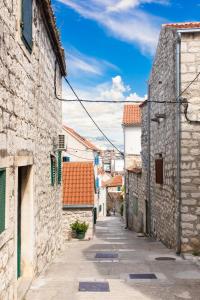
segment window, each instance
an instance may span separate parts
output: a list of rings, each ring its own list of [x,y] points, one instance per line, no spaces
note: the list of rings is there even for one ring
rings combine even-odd
[[[54,186],[55,182],[56,168],[56,160],[55,156],[51,155],[50,160],[51,158],[51,185]]]
[[[117,188],[117,191],[121,191],[121,187],[119,185]]]
[[[22,9],[21,26],[21,33],[22,39],[29,51],[31,52],[32,48],[32,0],[22,0]]]
[[[161,157],[155,160],[155,175],[156,183],[161,184],[163,184],[163,158]]]
[[[0,169],[0,233],[2,233],[5,229],[5,216],[6,198],[6,170],[4,169]]]

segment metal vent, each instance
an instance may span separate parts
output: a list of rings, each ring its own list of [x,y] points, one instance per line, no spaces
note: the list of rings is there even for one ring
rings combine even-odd
[[[65,148],[65,135],[59,135],[58,138],[58,147],[60,150],[64,150]]]
[[[110,292],[109,283],[107,282],[98,282],[95,281],[91,282],[79,282],[79,291],[82,292]]]
[[[157,279],[157,276],[153,273],[135,274],[136,273],[132,274],[129,274],[129,278],[132,279]]]

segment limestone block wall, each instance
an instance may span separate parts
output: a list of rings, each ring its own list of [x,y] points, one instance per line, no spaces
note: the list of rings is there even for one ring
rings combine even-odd
[[[3,0],[0,11],[0,137],[0,168],[6,168],[7,179],[6,192],[6,229],[0,236],[0,299],[16,299],[17,273],[17,219],[18,167],[22,165],[30,165],[32,169],[33,181],[31,196],[33,201],[30,207],[33,217],[33,232],[32,247],[33,254],[32,271],[34,275],[40,273],[62,245],[62,228],[60,186],[56,184],[53,188],[50,183],[50,155],[53,151],[53,143],[62,129],[62,106],[54,97],[54,70],[56,57],[50,41],[39,9],[34,0],[33,1],[33,50],[30,54],[21,40],[20,25],[20,0]],[[57,92],[61,94],[61,74],[58,67],[57,74]]]
[[[200,251],[200,123],[188,123],[182,109],[181,122],[181,189],[182,207],[181,211],[182,213],[181,217],[182,223],[181,222],[182,232],[182,251]],[[181,90],[184,90],[195,77],[200,70],[200,33],[197,33],[192,34],[184,33],[181,37],[181,64],[180,68],[181,76]],[[188,117],[192,120],[200,121],[199,96],[200,98],[200,84],[198,78],[182,96],[189,102],[188,111]]]
[[[72,237],[70,225],[71,224],[75,222],[77,220],[81,222],[85,222],[90,225],[89,226],[88,230],[87,230],[85,238],[88,239],[92,239],[94,234],[94,230],[93,213],[93,209],[91,208],[83,208],[85,209],[77,208],[72,209],[68,208],[70,209],[64,209],[62,215],[62,221],[63,225],[62,229],[63,239],[66,241],[71,239]]]
[[[170,29],[163,28],[161,32],[158,46],[149,82],[150,86],[149,101],[166,101],[166,104],[151,102],[150,119],[155,118],[156,114],[165,114],[166,117],[158,122],[153,122],[151,119],[150,128],[150,157],[151,163],[150,174],[151,172],[150,185],[151,211],[151,230],[153,235],[169,247],[175,247],[176,241],[176,212],[177,208],[176,197],[176,144],[177,146],[176,138],[175,105],[168,102],[176,100],[176,71],[175,67],[176,57],[176,32]],[[163,184],[157,184],[155,178],[155,159],[159,157],[161,154],[164,162],[164,180]]]
[[[128,183],[129,181],[128,188],[128,225],[129,229],[131,229],[137,232],[143,232],[144,230],[144,221],[145,209],[143,200],[142,195],[143,195],[142,190],[142,182],[141,173],[137,173],[129,171],[128,174]]]

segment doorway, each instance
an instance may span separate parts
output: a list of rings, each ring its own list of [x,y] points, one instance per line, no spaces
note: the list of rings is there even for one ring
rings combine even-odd
[[[18,195],[17,218],[17,278],[24,277],[31,277],[33,274],[33,254],[34,238],[33,221],[34,217],[33,206],[33,185],[32,166],[23,166],[18,168]]]

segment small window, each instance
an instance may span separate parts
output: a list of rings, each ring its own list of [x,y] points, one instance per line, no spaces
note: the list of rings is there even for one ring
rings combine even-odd
[[[161,184],[163,184],[163,158],[159,158],[155,160],[155,175],[156,183]]]
[[[22,9],[21,26],[21,33],[22,39],[29,51],[31,52],[32,48],[32,0],[22,0]]]
[[[50,157],[51,163],[51,185],[54,186],[55,184],[56,169],[56,160],[55,156],[51,155]]]
[[[6,199],[6,170],[4,169],[0,169],[0,233],[2,233],[5,229],[5,217]]]

